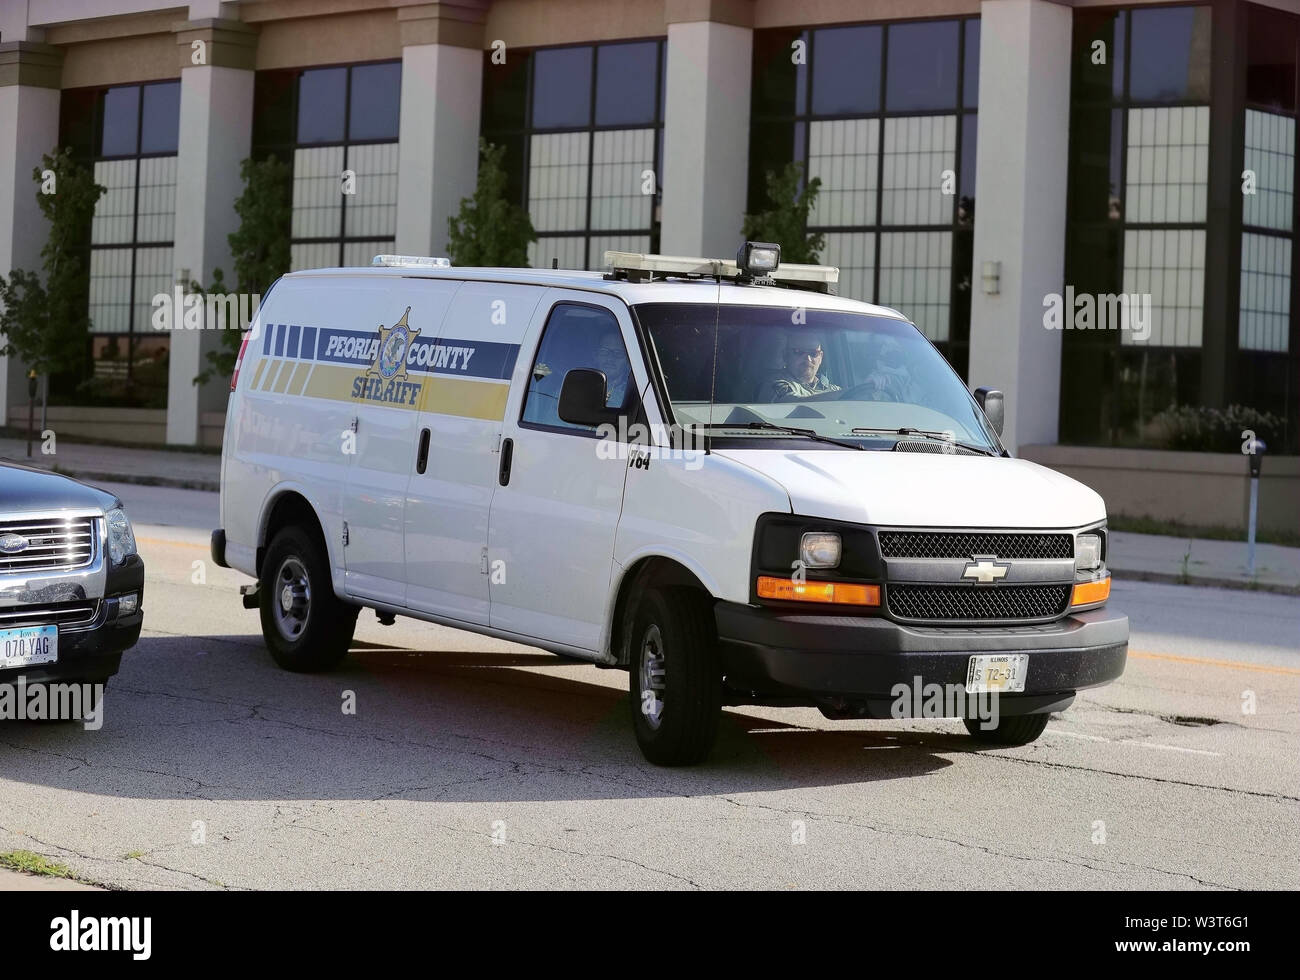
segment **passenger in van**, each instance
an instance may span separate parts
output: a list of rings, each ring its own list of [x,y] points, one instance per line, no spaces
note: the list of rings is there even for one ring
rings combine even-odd
[[[828,392],[841,390],[838,386],[830,382],[826,375],[819,372],[825,355],[821,337],[815,334],[805,334],[793,331],[788,338],[785,356],[785,376],[774,381],[772,388],[772,401],[784,401],[796,398],[805,398]]]
[[[621,336],[616,329],[604,331],[598,340],[596,368],[605,374],[607,383],[606,407],[619,408],[624,407],[630,372],[630,365]]]

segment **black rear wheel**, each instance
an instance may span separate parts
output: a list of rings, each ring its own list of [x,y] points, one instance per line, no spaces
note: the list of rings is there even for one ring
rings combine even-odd
[[[340,600],[334,593],[327,558],[316,536],[292,525],[276,533],[265,556],[259,592],[261,622],[265,641],[274,660],[280,667],[297,672],[315,672],[332,668],[345,656],[351,644],[359,608]]]

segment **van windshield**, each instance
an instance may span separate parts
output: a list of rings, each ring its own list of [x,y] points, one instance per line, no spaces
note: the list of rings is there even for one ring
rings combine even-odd
[[[999,452],[998,443],[965,385],[934,346],[909,321],[856,313],[735,305],[651,303],[633,307],[653,346],[678,425],[708,427],[710,434],[767,439],[790,436],[768,426],[795,427],[869,448],[889,448],[903,436],[928,433],[980,451]],[[832,448],[828,443],[809,443],[810,448]]]

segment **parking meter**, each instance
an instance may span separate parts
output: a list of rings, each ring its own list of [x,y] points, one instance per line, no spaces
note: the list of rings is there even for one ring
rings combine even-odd
[[[1253,577],[1255,573],[1255,548],[1257,513],[1258,487],[1263,455],[1267,447],[1262,440],[1252,439],[1250,443],[1250,451],[1247,455],[1249,473],[1251,482],[1248,524],[1248,542],[1247,573]]]

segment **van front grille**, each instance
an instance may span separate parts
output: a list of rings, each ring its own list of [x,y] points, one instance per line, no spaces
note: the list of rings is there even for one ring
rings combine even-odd
[[[888,610],[895,618],[910,621],[984,623],[1042,620],[1057,617],[1065,613],[1071,592],[1071,585],[1038,585],[984,587],[909,585],[901,584],[886,586]]]
[[[1061,559],[1073,557],[1073,535],[1067,533],[880,531],[878,537],[883,558],[944,559],[968,559],[976,555],[993,555],[1001,559]]]
[[[60,518],[16,519],[0,521],[0,573],[29,573],[80,568],[89,565],[93,559],[95,544],[95,519],[87,517],[67,519]]]

